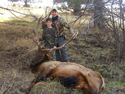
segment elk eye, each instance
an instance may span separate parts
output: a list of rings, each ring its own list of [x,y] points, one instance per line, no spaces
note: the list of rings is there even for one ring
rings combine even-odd
[[[35,65],[34,60],[33,62],[32,60],[31,65]]]

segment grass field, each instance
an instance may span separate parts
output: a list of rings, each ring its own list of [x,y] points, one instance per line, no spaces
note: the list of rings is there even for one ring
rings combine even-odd
[[[34,37],[33,30],[36,26],[37,22],[31,22],[33,21],[28,22],[20,20],[10,19],[12,20],[2,20],[0,23],[0,94],[23,94],[32,81],[35,77],[34,74],[31,73],[29,69],[29,65],[31,61],[34,57],[34,55],[37,49],[37,47],[33,40]],[[106,89],[99,93],[101,94],[125,94],[125,63],[123,58],[121,65],[116,62],[115,51],[113,48],[111,44],[113,40],[112,38],[112,34],[106,30],[104,31],[97,28],[95,28],[91,27],[89,33],[86,39],[84,36],[77,40],[78,41],[75,40],[71,42],[67,45],[67,51],[69,59],[70,62],[74,62],[82,65],[98,72],[104,77],[106,85]],[[40,82],[35,85],[32,90],[30,94],[81,94],[79,90],[71,89],[69,89],[64,87],[54,80],[55,81],[49,82],[50,81],[44,82]],[[82,31],[82,28],[86,25],[87,25],[88,21],[84,22],[80,22],[83,24],[78,24],[72,25],[75,31],[78,31],[76,30]],[[73,17],[72,21],[73,20],[78,17],[76,16],[69,16],[67,17],[70,23],[71,19]],[[38,31],[39,32],[39,36],[41,36],[42,34],[41,24]],[[67,41],[71,35],[67,30],[66,31],[65,29],[67,36]],[[85,17],[88,18],[90,17]]]

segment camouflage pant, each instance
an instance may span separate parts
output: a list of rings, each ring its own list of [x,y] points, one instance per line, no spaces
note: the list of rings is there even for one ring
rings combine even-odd
[[[65,62],[69,62],[66,50],[66,47],[63,48],[59,50],[56,50],[56,60],[58,61]],[[62,46],[65,42],[64,38],[63,37],[59,37],[58,40],[58,42],[57,47]]]
[[[52,54],[53,58],[53,59],[51,60],[56,61],[56,57],[55,50],[51,51],[53,52],[49,52]]]

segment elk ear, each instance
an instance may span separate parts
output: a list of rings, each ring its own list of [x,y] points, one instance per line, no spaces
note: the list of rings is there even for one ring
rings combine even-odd
[[[45,54],[50,58],[53,59],[52,55],[49,53]]]
[[[53,57],[49,51],[44,51],[44,54],[48,57],[53,59]]]

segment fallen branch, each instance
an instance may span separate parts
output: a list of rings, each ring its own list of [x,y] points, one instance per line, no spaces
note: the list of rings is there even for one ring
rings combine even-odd
[[[38,18],[30,12],[30,14],[27,14],[16,11],[11,9],[2,7],[0,6],[1,9],[4,9],[8,11],[13,14],[16,18],[22,19],[23,18],[20,18],[13,13],[14,12],[27,16],[31,16],[31,17],[35,18],[35,21],[39,19]],[[25,19],[23,19],[23,20],[24,20]]]
[[[15,12],[23,15],[30,16],[30,15],[23,13],[17,11],[7,8],[2,7],[0,6],[1,9],[5,9],[6,10]]]
[[[13,14],[16,18],[21,19],[23,18],[21,18],[17,17],[14,13],[8,10],[11,14]],[[23,20],[24,20],[25,19],[23,19]]]

